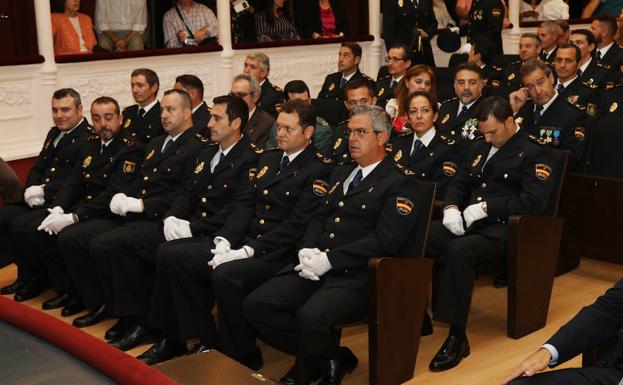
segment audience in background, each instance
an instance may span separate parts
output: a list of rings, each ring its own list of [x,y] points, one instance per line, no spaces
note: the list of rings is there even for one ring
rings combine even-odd
[[[327,38],[345,35],[349,32],[348,22],[346,18],[344,7],[342,0],[313,0],[304,2],[300,6],[296,3],[295,9],[299,16],[297,20],[301,20],[301,36],[307,38]]]
[[[273,41],[296,40],[300,38],[294,23],[292,5],[290,0],[267,0],[265,3],[265,9],[255,14],[255,25],[258,41]]]
[[[187,46],[195,46],[209,43],[215,41],[218,34],[218,21],[213,11],[205,5],[197,3],[191,0],[178,0],[176,5],[166,12],[163,18],[164,43],[167,48],[177,48]]]
[[[147,24],[147,9],[146,0],[97,0],[95,12],[96,29],[99,35],[99,45],[104,49],[108,51],[120,52],[138,50],[144,49],[144,34]]]
[[[80,8],[80,0],[56,0],[51,18],[52,31],[55,55],[63,55],[87,53],[93,53],[93,48],[97,43],[93,28],[92,20],[88,15],[78,12]]]

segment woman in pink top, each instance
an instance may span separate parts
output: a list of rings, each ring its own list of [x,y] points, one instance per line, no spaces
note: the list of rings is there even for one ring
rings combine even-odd
[[[342,0],[308,0],[295,3],[295,11],[302,22],[302,36],[308,38],[321,38],[348,35],[349,29],[344,7]]]
[[[97,42],[93,29],[92,20],[88,15],[78,12],[80,5],[80,0],[60,0],[55,3],[57,12],[52,13],[51,17],[54,48],[56,55],[63,55],[87,53],[93,53],[93,48]]]

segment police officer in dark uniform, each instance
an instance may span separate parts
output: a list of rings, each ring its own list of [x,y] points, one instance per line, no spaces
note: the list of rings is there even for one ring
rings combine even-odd
[[[389,48],[387,57],[385,59],[388,64],[389,75],[388,75],[377,80],[376,88],[377,104],[378,105],[384,108],[388,101],[393,98],[396,87],[398,83],[405,75],[411,64],[411,53],[410,48],[406,45],[401,43],[397,43]]]
[[[431,0],[385,0],[382,2],[383,24],[383,36],[387,47],[391,47],[397,43],[401,43],[406,45],[411,48],[412,54],[412,60],[416,63],[424,64],[434,68],[435,63],[430,40],[435,35],[438,25],[434,14]]]
[[[484,83],[481,77],[481,71],[479,67],[472,63],[463,63],[457,67],[455,74],[454,86],[457,97],[451,99],[443,102],[439,110],[439,115],[436,123],[436,127],[440,133],[451,135],[457,135],[469,140],[474,140],[481,137],[475,117],[475,112],[478,105],[481,102]]]
[[[449,335],[429,365],[430,371],[440,371],[452,368],[470,353],[466,334],[466,330],[472,290],[478,267],[482,264],[497,263],[503,265],[507,254],[508,230],[506,222],[511,214],[538,215],[544,211],[553,187],[554,173],[563,171],[551,169],[551,150],[534,142],[516,125],[509,102],[500,97],[493,96],[484,100],[479,106],[476,115],[485,139],[474,143],[464,166],[449,185],[444,197],[443,220],[432,222],[427,250],[427,255],[434,257],[441,266],[441,275],[438,295],[433,307],[435,321],[451,323]]]
[[[270,69],[270,61],[267,55],[260,52],[256,52],[248,55],[245,60],[243,72],[249,74],[255,78],[260,85],[261,91],[258,105],[262,110],[267,112],[275,118],[277,115],[276,106],[284,103],[284,97],[283,90],[269,81],[268,76]]]
[[[622,84],[619,83],[613,87],[604,91],[602,99],[600,103],[599,112],[598,116],[602,117],[609,116],[623,117],[623,89]]]
[[[139,142],[146,143],[159,136],[164,133],[160,116],[160,104],[157,99],[157,95],[159,88],[159,80],[158,76],[153,70],[145,68],[140,68],[133,71],[131,75],[131,87],[133,97],[137,104],[128,107],[123,110],[123,126],[129,133],[133,137]]]
[[[549,65],[553,64],[556,57],[556,53],[558,49],[558,39],[563,32],[562,29],[558,23],[554,21],[545,21],[537,28],[537,34],[541,41],[542,48],[539,57],[542,61]]]
[[[502,68],[496,66],[492,64],[494,57],[494,47],[492,42],[486,37],[481,37],[471,42],[471,49],[468,55],[468,61],[476,65],[481,68],[481,73],[482,79],[486,81],[490,87],[493,79],[498,79],[501,75]],[[499,82],[495,85],[499,87]]]
[[[296,356],[295,364],[279,383],[306,385],[322,377],[321,384],[340,384],[343,377],[357,366],[358,360],[348,348],[339,346],[340,334],[334,326],[363,318],[368,310],[368,259],[375,256],[393,256],[406,243],[420,211],[419,199],[415,199],[418,180],[409,172],[385,156],[385,146],[392,129],[383,109],[378,106],[363,105],[355,110],[349,121],[349,146],[354,163],[336,167],[331,177],[328,190],[322,202],[320,211],[308,225],[298,252],[298,259],[285,267],[273,278],[250,294],[245,300],[242,309],[245,316],[268,343]]]
[[[55,125],[48,132],[43,147],[29,173],[25,181],[24,203],[6,204],[0,208],[0,246],[3,250],[3,254],[11,255],[18,267],[18,278],[14,283],[2,289],[2,294],[16,294],[14,299],[20,302],[33,298],[41,294],[48,284],[48,278],[43,266],[30,263],[25,258],[32,253],[32,244],[25,231],[31,223],[41,222],[41,216],[45,217],[46,211],[61,186],[77,162],[81,149],[90,133],[90,126],[82,114],[81,96],[74,90],[67,88],[54,91],[52,98],[52,114]]]
[[[614,37],[617,31],[617,21],[613,16],[601,15],[594,18],[591,24],[591,30],[595,37],[595,41],[597,46],[595,52],[595,57],[598,63],[603,64],[604,68],[610,71],[616,72],[619,77],[621,76],[620,72],[623,65],[623,49],[614,41]]]
[[[192,110],[193,130],[200,135],[200,139],[206,139],[206,142],[209,142],[210,135],[210,131],[207,126],[211,117],[209,108],[203,99],[204,95],[204,86],[202,81],[197,76],[189,74],[185,74],[177,77],[175,83],[174,88],[183,89],[191,96],[192,106]]]
[[[310,145],[316,118],[313,106],[301,100],[291,100],[285,104],[278,118],[278,149],[268,150],[261,156],[257,167],[250,176],[251,186],[242,199],[235,201],[236,207],[223,227],[214,233],[215,238],[205,237],[186,243],[168,243],[160,246],[158,253],[158,277],[170,281],[170,286],[157,283],[149,323],[163,331],[171,346],[180,346],[188,339],[199,337],[201,342],[190,350],[194,353],[215,347],[218,340],[217,332],[211,315],[209,281],[220,277],[221,284],[213,283],[219,307],[220,330],[222,337],[222,351],[246,365],[261,368],[261,355],[255,347],[254,333],[240,313],[241,302],[246,294],[269,278],[289,261],[293,247],[303,234],[304,227],[316,212],[321,199],[328,191],[329,160],[325,158]],[[152,364],[172,357],[172,348],[165,349],[157,346],[144,355],[147,362]],[[226,285],[227,289],[223,291],[218,288]]]
[[[345,87],[349,82],[364,78],[369,78],[359,70],[359,64],[361,60],[362,53],[362,49],[360,45],[354,42],[343,42],[340,47],[338,59],[338,72],[327,75],[322,86],[321,90],[318,95],[318,98],[341,100],[345,100]]]
[[[581,53],[581,58],[578,65],[578,75],[581,82],[591,85],[596,85],[600,89],[606,88],[608,84],[613,85],[619,82],[621,75],[616,71],[610,71],[609,66],[599,62],[592,56],[595,49],[595,38],[592,32],[586,29],[574,29],[571,34],[570,41],[580,49]]]
[[[89,219],[92,215],[107,210],[111,195],[106,192],[112,186],[121,189],[134,181],[143,156],[143,146],[132,139],[125,130],[121,130],[121,116],[118,103],[114,99],[107,97],[100,97],[91,104],[91,115],[94,126],[94,133],[83,147],[79,159],[72,172],[57,193],[51,204],[50,214],[40,216],[43,221],[38,224],[32,222],[26,232],[32,244],[33,253],[27,257],[32,262],[45,267],[58,296],[44,302],[42,307],[46,310],[63,307],[61,316],[70,316],[82,311],[84,307],[61,258],[57,249],[56,234],[60,233],[64,228]]]
[[[374,82],[367,79],[360,79],[346,84],[345,91],[346,99],[344,102],[349,113],[357,107],[361,105],[375,105],[377,100],[375,95]],[[348,119],[337,125],[334,131],[333,139],[332,154],[331,158],[335,164],[342,164],[351,162],[350,154],[348,150],[348,138],[345,133],[348,127]]]
[[[89,326],[102,320],[108,315],[108,311],[114,314],[115,306],[113,293],[112,268],[110,254],[118,252],[116,246],[129,238],[141,239],[136,231],[158,223],[176,197],[179,190],[190,177],[195,169],[197,153],[205,146],[190,129],[192,125],[190,96],[184,91],[174,89],[165,92],[162,102],[162,123],[167,133],[151,141],[146,147],[140,170],[138,181],[127,186],[113,194],[105,213],[98,213],[101,217],[92,219],[72,227],[61,233],[57,241],[58,248],[81,298],[86,306],[91,312],[73,321],[74,326],[81,327]]]
[[[581,105],[576,101],[563,98],[555,91],[553,76],[550,67],[541,61],[537,59],[523,64],[521,71],[521,81],[527,86],[511,94],[509,98],[513,111],[520,124],[526,132],[534,136],[542,143],[555,148],[565,149],[570,151],[568,166],[569,171],[581,170],[583,163],[591,121],[586,111],[587,105]],[[535,90],[537,82],[539,90]],[[533,99],[528,101],[528,96]]]
[[[462,138],[449,134],[445,135],[437,132],[434,126],[438,113],[438,106],[435,98],[431,93],[416,91],[408,97],[408,120],[412,131],[401,135],[395,139],[392,145],[392,154],[394,161],[411,171],[420,179],[437,183],[436,195],[441,199],[445,191],[447,185],[464,161],[467,148],[466,143]]]
[[[469,42],[483,36],[488,38],[494,43],[495,49],[495,54],[503,54],[503,46],[501,33],[503,28],[504,8],[501,0],[474,0],[468,14],[469,23],[461,27],[461,35],[467,35],[467,41]]]
[[[599,104],[600,94],[597,84],[586,82],[582,82],[577,74],[578,68],[578,63],[581,56],[580,48],[571,43],[565,43],[558,46],[553,64],[556,76],[555,88],[558,92],[559,96],[575,103],[586,106],[586,112],[589,117],[594,118],[596,114],[597,107]]]
[[[498,88],[492,94],[506,97],[507,96],[521,87],[519,72],[522,63],[539,57],[539,53],[541,50],[541,42],[539,37],[533,33],[523,33],[520,38],[519,43],[519,54],[520,60],[515,61],[508,64],[501,73],[501,76],[494,79],[493,82],[497,81],[500,84],[497,84]]]

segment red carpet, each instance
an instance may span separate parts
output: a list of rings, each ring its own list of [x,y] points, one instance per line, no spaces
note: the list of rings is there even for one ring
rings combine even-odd
[[[47,314],[0,296],[0,320],[11,324],[41,338],[73,355],[120,384],[127,385],[149,384],[154,385],[172,385],[179,384],[159,371],[150,367],[133,357],[86,333]]]

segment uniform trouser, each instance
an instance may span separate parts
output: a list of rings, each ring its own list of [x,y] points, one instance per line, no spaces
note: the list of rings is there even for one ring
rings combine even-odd
[[[100,276],[100,280],[103,284],[107,305],[111,313],[119,317],[138,317],[141,322],[145,322],[149,311],[153,286],[157,245],[165,241],[160,220],[134,220],[98,236],[91,241],[91,257],[102,270],[111,269]]]
[[[572,368],[556,370],[537,374],[532,377],[519,378],[511,382],[510,385],[608,385],[619,384],[623,378],[623,370],[610,366],[594,366],[592,365],[580,368]]]
[[[207,264],[212,258],[210,250],[215,247],[210,237],[184,239],[168,242],[160,245],[157,252],[156,273],[152,303],[148,324],[153,327],[160,329],[167,337],[181,342],[198,337],[205,343],[215,347],[218,343],[218,334],[215,322],[212,316],[213,299],[210,288],[210,284],[212,276],[212,267]]]
[[[507,242],[503,240],[490,238],[479,234],[471,233],[458,237],[449,232],[440,221],[436,221],[431,224],[430,237],[427,248],[427,256],[434,257],[441,266],[441,274],[438,295],[433,305],[434,319],[443,322],[462,327],[466,327],[474,283],[478,273],[478,267],[483,264],[495,262],[504,263],[507,253]]]
[[[243,313],[247,319],[258,331],[260,336],[267,342],[284,351],[296,354],[294,373],[298,384],[307,385],[318,371],[322,360],[334,358],[338,351],[340,334],[333,326],[362,319],[367,311],[367,294],[350,289],[337,287],[328,287],[324,280],[313,281],[302,278],[293,272],[276,276],[249,294],[243,303]]]
[[[29,212],[29,207],[25,204],[6,204],[0,207],[0,267],[3,267],[11,263],[15,263],[19,266],[20,260],[17,255],[17,250],[16,246],[10,237],[10,232],[11,222],[17,217]]]
[[[47,284],[49,279],[47,275],[44,263],[37,256],[36,252],[33,247],[33,243],[28,234],[31,227],[38,227],[41,223],[48,213],[45,208],[37,208],[39,209],[29,210],[15,217],[10,221],[8,242],[12,244],[14,260],[18,268],[19,273],[18,278],[26,282],[36,279]]]
[[[79,296],[71,277],[59,252],[57,245],[58,235],[51,235],[46,232],[37,229],[41,222],[35,221],[30,223],[27,229],[27,236],[31,245],[33,254],[26,258],[34,261],[45,268],[54,288],[58,294],[67,294],[74,298]],[[63,229],[63,231],[69,230],[73,227],[78,226],[76,223]],[[43,216],[42,220],[46,217]]]
[[[222,343],[222,352],[234,359],[243,363],[252,357],[256,350],[256,333],[254,328],[245,318],[242,313],[242,305],[244,300],[249,293],[267,281],[280,271],[284,264],[283,260],[265,260],[258,258],[248,258],[241,260],[236,260],[220,265],[214,270],[212,278],[212,286],[218,307],[218,320]]]
[[[66,228],[59,235],[57,239],[57,246],[61,257],[80,297],[87,308],[92,309],[106,302],[104,287],[100,277],[106,273],[98,270],[97,265],[92,256],[90,250],[91,241],[98,236],[114,229],[122,225],[122,218],[111,217],[109,218],[101,218],[89,220]],[[111,271],[108,267],[106,271]]]

